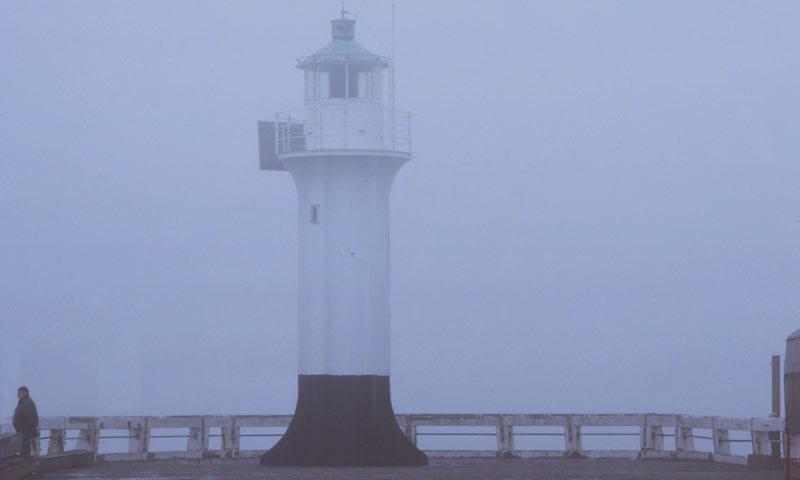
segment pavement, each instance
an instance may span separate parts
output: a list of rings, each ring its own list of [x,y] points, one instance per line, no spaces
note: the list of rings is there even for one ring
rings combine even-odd
[[[175,461],[100,463],[87,467],[60,470],[36,475],[35,479],[61,480],[158,479],[243,480],[256,479],[283,480],[395,480],[404,479],[427,480],[666,480],[784,480],[783,472],[753,470],[743,466],[714,463],[705,461],[671,460],[566,459],[482,459],[476,458],[454,459],[442,459],[432,458],[428,467],[262,467],[253,462],[217,464],[194,461],[179,463]]]

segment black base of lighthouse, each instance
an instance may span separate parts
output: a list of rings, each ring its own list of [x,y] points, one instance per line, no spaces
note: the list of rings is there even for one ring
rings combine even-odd
[[[260,458],[260,465],[303,466],[391,466],[428,465],[428,458],[407,439],[397,424],[391,405],[389,376],[365,375],[298,375],[298,397],[296,410],[291,423],[286,432],[276,445]]]

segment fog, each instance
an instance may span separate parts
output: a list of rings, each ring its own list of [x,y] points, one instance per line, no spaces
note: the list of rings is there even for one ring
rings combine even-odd
[[[520,412],[524,413],[643,412],[761,416],[770,414],[770,355],[783,353],[785,338],[800,326],[800,29],[800,3],[788,1],[431,2],[396,1],[397,106],[412,111],[413,158],[399,173],[392,192],[392,393],[395,412]],[[12,415],[18,385],[28,385],[42,415],[278,414],[294,412],[297,376],[296,191],[288,173],[258,171],[256,121],[271,120],[275,110],[302,107],[303,79],[295,60],[327,44],[340,2],[2,1],[0,10],[0,418]],[[391,54],[391,2],[360,0],[345,4],[356,16],[356,40],[375,53]]]

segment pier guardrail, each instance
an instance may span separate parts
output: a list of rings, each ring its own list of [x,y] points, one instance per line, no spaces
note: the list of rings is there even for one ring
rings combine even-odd
[[[783,443],[784,419],[779,417],[747,418],[661,414],[399,414],[395,416],[405,434],[415,445],[426,436],[443,438],[494,437],[496,448],[481,450],[459,450],[455,449],[423,450],[431,457],[575,457],[648,459],[653,458],[700,459],[726,463],[747,464],[747,453],[770,456],[772,442]],[[93,451],[99,462],[217,458],[222,459],[255,458],[264,453],[266,449],[242,449],[242,439],[252,437],[280,437],[291,421],[292,415],[197,416],[112,416],[90,417],[40,417],[41,441],[47,441],[47,454],[63,453],[67,441],[74,441],[75,449]],[[594,450],[584,448],[584,440],[591,437],[616,437],[621,436],[638,437],[638,449]],[[563,437],[563,447],[551,450],[520,449],[514,446],[523,437]],[[186,439],[185,450],[151,451],[151,442],[159,439]],[[127,453],[102,453],[101,443],[112,439],[128,441]],[[695,439],[711,442],[711,448],[705,451],[695,448]],[[14,431],[8,420],[0,422],[0,433]],[[750,445],[745,453],[732,451],[732,444]],[[665,449],[665,439],[670,439],[669,447]],[[212,438],[216,444],[210,448]]]

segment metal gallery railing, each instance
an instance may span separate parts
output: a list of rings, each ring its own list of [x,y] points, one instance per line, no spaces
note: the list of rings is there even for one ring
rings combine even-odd
[[[411,114],[407,111],[373,108],[355,109],[347,106],[325,105],[313,109],[297,110],[278,112],[275,117],[275,154],[279,156],[283,154],[321,150],[378,150],[411,154]]]
[[[727,463],[746,464],[748,454],[771,455],[775,443],[780,452],[785,419],[776,417],[748,418],[659,414],[399,414],[396,418],[405,435],[431,457],[574,457],[647,459],[651,458],[702,459]],[[47,441],[47,454],[63,453],[68,441],[74,442],[73,449],[93,451],[99,461],[122,461],[219,458],[237,459],[256,458],[265,452],[267,448],[243,449],[242,438],[279,438],[292,419],[291,415],[243,415],[239,416],[166,416],[42,417],[40,421],[41,441]],[[611,438],[615,437],[638,437],[637,447],[622,449],[589,449],[584,445],[589,438]],[[494,436],[493,448],[467,450],[447,447],[446,442],[470,437],[477,439]],[[522,439],[531,437],[560,437],[564,440],[554,449],[521,449]],[[180,440],[180,449],[153,452],[152,441],[165,439]],[[107,453],[103,443],[112,440],[127,440],[125,452]],[[445,443],[445,448],[426,449],[424,437],[437,438],[439,444]],[[712,443],[706,451],[696,447],[695,439]],[[12,431],[11,424],[0,421],[0,433]],[[746,451],[732,451],[733,444],[740,444]],[[665,439],[671,439],[666,448]]]

